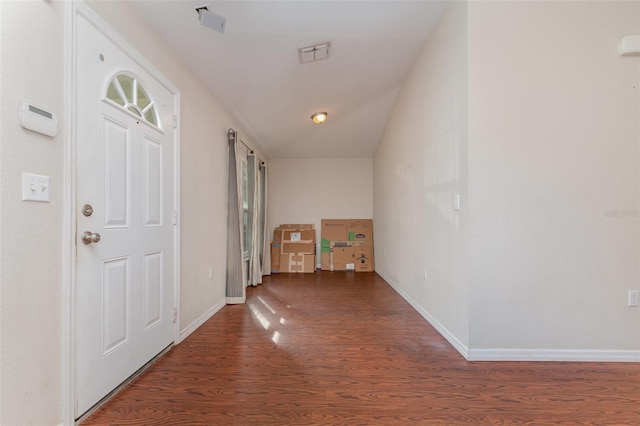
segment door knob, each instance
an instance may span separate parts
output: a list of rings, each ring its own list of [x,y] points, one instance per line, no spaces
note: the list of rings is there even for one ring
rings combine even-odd
[[[100,241],[100,234],[96,233],[93,233],[89,231],[85,231],[81,236],[82,242],[86,245],[88,245],[92,243],[96,243]]]

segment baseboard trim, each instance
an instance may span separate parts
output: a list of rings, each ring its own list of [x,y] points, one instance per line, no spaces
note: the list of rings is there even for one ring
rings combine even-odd
[[[397,284],[382,272],[376,269],[376,273],[382,277],[400,296],[404,299],[428,322],[466,359],[469,360],[468,355],[469,351],[468,347],[464,344],[444,326],[440,323],[428,312],[399,287]]]
[[[226,300],[222,300],[208,310],[181,331],[180,330],[178,343],[182,342],[185,339],[202,325],[216,313],[222,309],[226,304]]]
[[[553,361],[576,362],[640,362],[640,351],[634,350],[576,350],[536,349],[470,349],[467,360],[472,361]]]
[[[538,361],[561,362],[640,362],[640,350],[580,350],[566,349],[562,350],[552,349],[470,349],[460,341],[413,299],[400,289],[398,285],[381,271],[375,270],[379,275],[424,318],[468,361]]]

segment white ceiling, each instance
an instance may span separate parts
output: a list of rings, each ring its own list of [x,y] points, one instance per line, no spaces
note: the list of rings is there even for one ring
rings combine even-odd
[[[133,5],[158,33],[163,40],[197,75],[222,105],[238,122],[248,137],[260,147],[268,158],[308,158],[369,157],[373,155],[404,78],[415,59],[424,41],[441,16],[446,2],[425,0],[351,1],[273,1],[269,0],[253,1],[174,1],[134,1]],[[304,64],[299,63],[297,48],[331,41],[330,57],[326,60]],[[210,11],[226,17],[226,32],[220,33],[200,25],[195,8],[206,5]],[[309,117],[316,111],[326,111],[330,114],[326,123],[316,126]]]

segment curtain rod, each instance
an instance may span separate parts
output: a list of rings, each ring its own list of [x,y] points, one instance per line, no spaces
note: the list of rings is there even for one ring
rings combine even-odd
[[[237,131],[231,128],[229,128],[227,133],[229,141],[233,140],[235,141],[237,137]],[[253,155],[254,153],[253,149],[246,144],[245,142],[240,139],[237,140],[244,145],[248,150],[250,155]]]

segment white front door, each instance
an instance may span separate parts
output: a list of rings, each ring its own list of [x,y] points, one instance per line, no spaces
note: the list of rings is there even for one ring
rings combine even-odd
[[[174,112],[175,96],[80,14],[77,21],[76,94],[76,267],[76,341],[76,419],[174,341],[175,277],[175,224],[174,151],[175,145]]]

